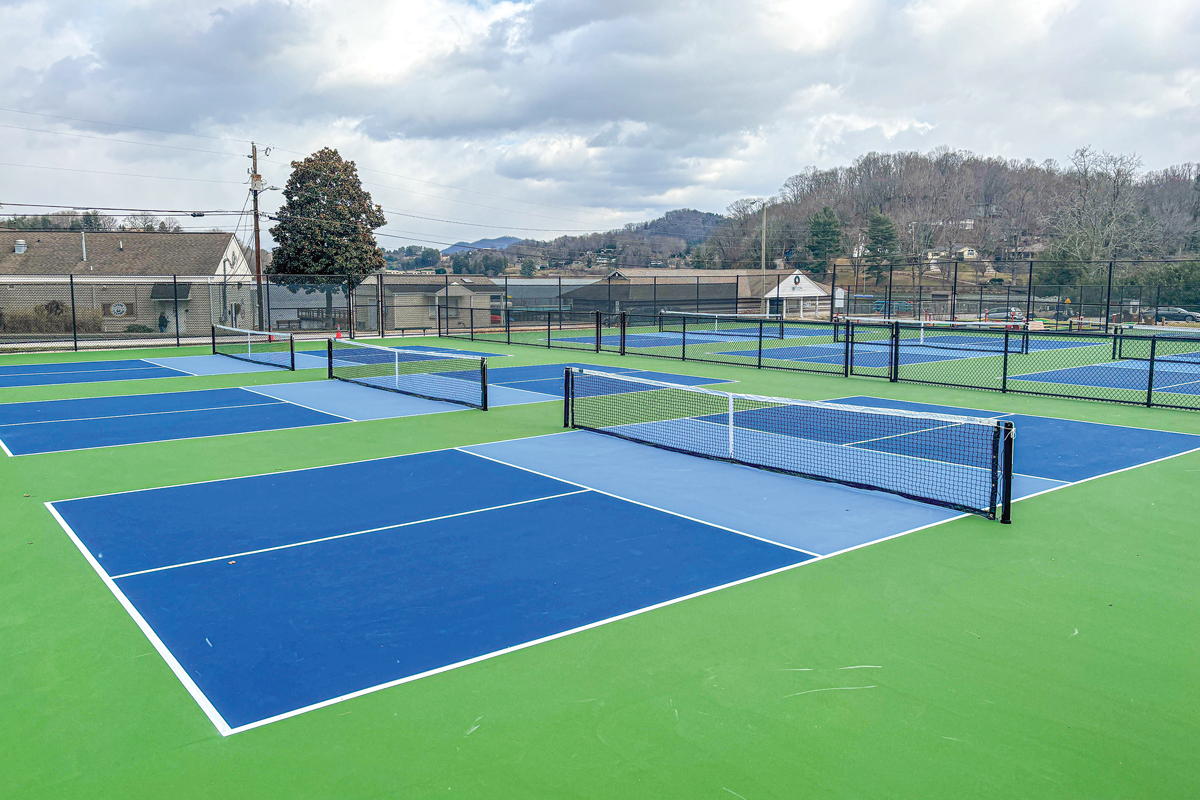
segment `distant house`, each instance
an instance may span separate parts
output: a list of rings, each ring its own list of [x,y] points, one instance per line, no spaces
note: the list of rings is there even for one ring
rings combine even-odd
[[[957,260],[976,260],[980,257],[979,252],[974,246],[961,246],[953,251],[953,257]]]
[[[162,233],[119,231],[24,231],[0,228],[0,286],[0,312],[26,311],[49,304],[66,305],[73,301],[77,315],[95,321],[96,331],[121,331],[144,328],[186,333],[190,317],[194,328],[205,331],[224,305],[212,283],[252,279],[250,256],[231,233]]]

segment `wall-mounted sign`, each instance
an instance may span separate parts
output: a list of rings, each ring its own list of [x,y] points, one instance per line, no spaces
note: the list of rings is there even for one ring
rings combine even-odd
[[[102,303],[102,315],[107,317],[122,318],[129,316],[136,316],[135,307],[133,303],[118,302],[109,303]]]

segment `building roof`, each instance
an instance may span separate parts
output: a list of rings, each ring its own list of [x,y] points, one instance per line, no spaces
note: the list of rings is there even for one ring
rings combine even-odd
[[[226,232],[158,233],[124,231],[102,232],[60,231],[25,231],[0,228],[0,275],[113,275],[120,276],[215,275],[221,273],[221,263],[233,240],[233,234]],[[246,255],[235,244],[235,251],[240,255],[241,271],[245,273]],[[18,239],[25,241],[25,253],[16,253]],[[83,261],[85,241],[87,260]]]
[[[782,298],[786,299],[805,298],[818,298],[828,296],[828,292],[819,286],[807,276],[797,270],[783,279],[777,286],[765,293],[764,298]]]

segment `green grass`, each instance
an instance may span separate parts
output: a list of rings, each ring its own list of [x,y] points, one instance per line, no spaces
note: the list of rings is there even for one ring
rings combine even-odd
[[[669,607],[226,738],[219,735],[41,504],[47,500],[348,461],[561,430],[561,406],[547,404],[7,459],[0,463],[0,708],[2,712],[0,796],[19,798],[733,798],[1186,798],[1200,796],[1200,670],[1200,537],[1196,537],[1200,454],[1186,455],[1017,503],[1011,527],[976,518],[962,519]],[[512,353],[494,367],[578,360],[739,380],[738,391],[814,399],[861,394],[1200,433],[1200,414],[603,354],[455,342],[464,349]],[[321,377],[281,372],[0,390],[0,401],[194,388]],[[30,356],[4,356],[0,363],[28,363]]]

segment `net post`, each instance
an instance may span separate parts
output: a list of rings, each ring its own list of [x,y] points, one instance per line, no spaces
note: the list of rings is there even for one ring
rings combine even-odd
[[[598,310],[595,313],[595,340],[594,344],[595,352],[597,353],[601,352],[602,331],[602,312]]]
[[[758,323],[757,359],[757,368],[761,369],[762,367],[763,333],[763,320],[760,319]]]
[[[334,347],[332,339],[327,339],[327,359],[328,379],[334,379]]]
[[[732,463],[735,459],[734,455],[735,449],[734,406],[735,407],[734,395],[731,393],[728,394],[727,421],[728,425],[728,449],[729,459]]]
[[[295,339],[294,335],[290,334],[288,336],[289,347],[290,369],[291,371],[295,371],[295,348],[294,343]]]
[[[687,318],[686,314],[681,316],[681,361],[686,361],[687,357],[686,349],[687,345]]]
[[[1122,334],[1122,329],[1119,325],[1115,331],[1112,340],[1112,355],[1110,360],[1114,361],[1118,361],[1119,350],[1118,343]]]
[[[552,347],[552,314],[550,311],[546,311],[546,325],[547,337],[546,344],[547,348]]]
[[[481,392],[482,401],[481,410],[488,411],[488,392],[487,369],[487,358],[482,356],[480,370]]]
[[[572,398],[572,371],[570,367],[565,367],[564,372],[563,416],[563,428],[570,428],[571,396]]]
[[[1011,524],[1012,482],[1014,472],[1013,465],[1013,458],[1015,434],[1014,422],[1008,421],[1001,422],[1003,443],[1003,483],[1002,498],[1003,508],[1000,520],[1002,524]]]
[[[623,356],[626,355],[626,343],[627,321],[627,312],[623,311],[620,314],[620,339],[619,354]]]
[[[511,345],[511,314],[508,305],[508,299],[507,290],[506,288],[502,308],[502,312],[504,316],[504,320],[506,337],[506,343]]]
[[[212,352],[213,356],[217,354],[217,343],[216,328],[214,324],[211,329]]]
[[[1004,333],[1003,345],[1004,349],[1002,361],[1002,384],[1001,389],[1002,393],[1007,392],[1008,363],[1009,355],[1009,330],[1006,326]]]
[[[1152,336],[1151,340],[1149,361],[1146,406],[1151,408],[1153,397],[1154,375],[1156,357],[1156,352],[1157,336]]]
[[[474,295],[471,296],[471,304],[469,308],[470,328],[470,340],[474,342],[475,336],[475,332],[474,319],[475,315],[474,300]]]

